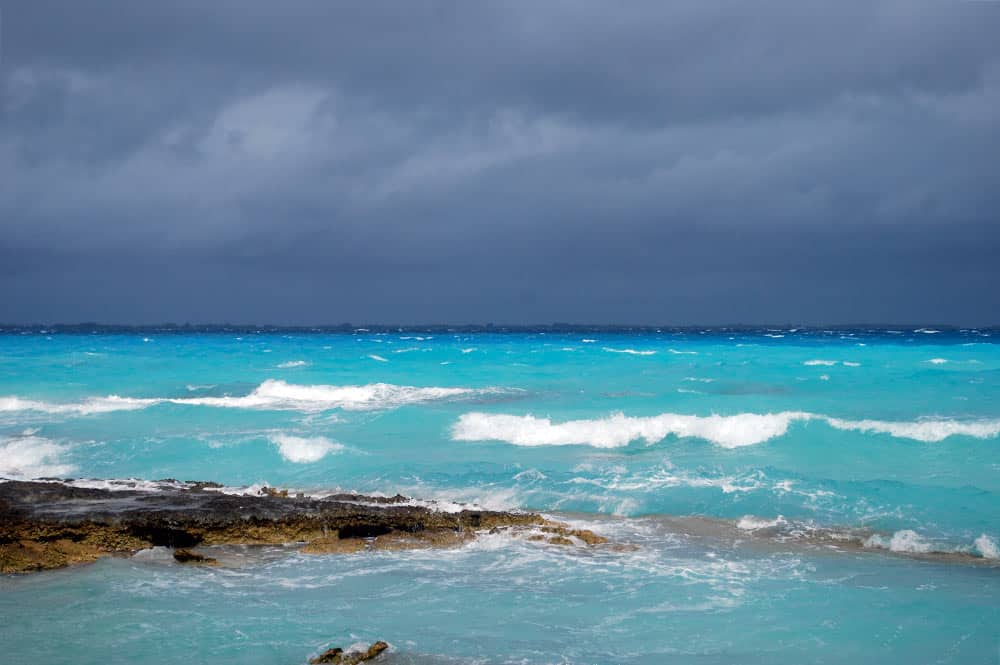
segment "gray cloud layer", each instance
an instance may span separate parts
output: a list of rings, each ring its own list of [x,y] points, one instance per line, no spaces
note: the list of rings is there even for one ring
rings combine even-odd
[[[707,3],[703,2],[364,2],[23,2],[3,6],[0,150],[0,321],[249,321],[282,323],[451,321],[645,323],[932,321],[1000,324],[1000,175],[1000,4],[988,2]]]

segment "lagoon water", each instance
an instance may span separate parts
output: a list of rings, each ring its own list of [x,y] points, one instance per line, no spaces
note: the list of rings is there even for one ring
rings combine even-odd
[[[8,663],[301,663],[325,646],[386,639],[396,663],[990,663],[1000,654],[1000,472],[1000,330],[890,330],[446,331],[89,331],[7,330],[0,334],[0,478],[56,477],[101,487],[111,479],[217,480],[236,492],[266,484],[317,494],[338,490],[415,496],[451,510],[459,503],[540,511],[639,547],[627,552],[554,547],[490,534],[460,549],[313,557],[271,550],[232,552],[242,566],[185,569],[158,551],[61,571],[0,579],[0,645]]]

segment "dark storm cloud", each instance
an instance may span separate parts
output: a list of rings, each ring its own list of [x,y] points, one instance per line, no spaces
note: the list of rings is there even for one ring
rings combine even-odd
[[[998,323],[1000,91],[1000,4],[981,2],[748,3],[654,2],[355,3],[299,2],[17,2],[3,5],[0,154],[0,320],[207,321],[565,321],[653,323],[915,321]]]

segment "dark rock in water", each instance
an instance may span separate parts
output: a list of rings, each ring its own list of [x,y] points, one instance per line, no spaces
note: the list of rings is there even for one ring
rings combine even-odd
[[[366,652],[358,654],[347,654],[342,661],[344,665],[353,665],[373,659],[388,648],[388,644],[383,641],[377,641],[371,645]]]
[[[310,662],[311,665],[317,665],[327,663],[342,663],[343,648],[330,648],[318,656],[311,659]]]
[[[353,552],[365,549],[396,549],[402,547],[453,547],[474,536],[474,530],[502,527],[530,527],[544,524],[540,515],[530,513],[475,510],[444,512],[413,504],[403,497],[370,497],[358,495],[339,495],[322,499],[291,497],[284,491],[274,490],[263,496],[226,494],[211,490],[209,483],[192,486],[164,486],[156,491],[129,489],[116,491],[71,486],[58,482],[0,481],[0,573],[20,573],[94,561],[101,556],[130,553],[155,546],[187,549],[200,545],[278,545],[297,542],[306,543],[305,551],[316,553]]]
[[[180,563],[206,564],[211,565],[216,564],[217,560],[214,558],[205,556],[187,549],[176,549],[173,554],[173,558]]]
[[[371,660],[375,658],[388,648],[388,644],[383,641],[377,641],[370,646],[366,651],[349,652],[345,654],[341,648],[333,648],[329,649],[318,656],[310,660],[310,665],[316,665],[329,663],[340,665],[354,665]]]

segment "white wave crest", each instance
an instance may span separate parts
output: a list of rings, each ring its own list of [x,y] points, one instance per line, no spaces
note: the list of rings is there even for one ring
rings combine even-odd
[[[278,368],[284,369],[307,366],[309,363],[304,360],[293,360],[289,361],[283,362],[277,365]]]
[[[854,430],[866,433],[879,433],[888,434],[894,437],[911,439],[923,442],[939,442],[951,436],[960,435],[983,439],[995,437],[1000,433],[1000,420],[989,420],[966,422],[951,420],[921,420],[906,422],[899,422],[872,420],[855,421],[829,417],[823,417],[829,425],[839,430]]]
[[[995,540],[986,534],[982,534],[974,541],[973,545],[975,549],[983,558],[990,559],[1000,559],[1000,548]]]
[[[236,408],[291,410],[311,412],[333,409],[354,410],[374,410],[445,399],[471,396],[483,393],[495,392],[494,389],[478,390],[462,388],[404,386],[384,383],[342,386],[330,385],[305,385],[291,384],[278,380],[269,380],[264,382],[248,395],[240,397],[210,397],[167,400],[176,403]]]
[[[0,439],[0,476],[15,479],[26,479],[63,476],[73,472],[76,467],[61,461],[60,457],[68,450],[67,446],[61,445],[43,437],[35,435],[33,431],[28,430],[23,435]]]
[[[698,351],[686,351],[669,348],[668,352],[675,355],[698,355]]]
[[[318,461],[330,453],[343,451],[344,446],[324,437],[313,437],[307,438],[281,434],[277,434],[270,437],[271,442],[278,446],[280,454],[287,460],[294,463],[309,463]]]
[[[369,358],[376,361],[381,362],[389,362],[388,359],[376,354],[369,354],[368,357]]]
[[[640,438],[653,445],[670,435],[703,439],[721,447],[732,448],[757,444],[784,435],[793,421],[822,421],[837,429],[882,434],[924,442],[938,442],[952,436],[967,436],[983,439],[995,437],[1000,433],[1000,420],[967,422],[948,420],[922,420],[907,422],[868,420],[853,421],[805,412],[788,411],[776,413],[697,416],[666,413],[649,417],[629,417],[619,413],[603,418],[574,420],[558,423],[531,415],[492,414],[477,412],[463,414],[452,428],[452,439],[463,441],[502,441],[520,446],[585,445],[601,448],[623,447]]]
[[[588,445],[600,448],[613,448],[627,446],[631,441],[642,439],[651,444],[662,440],[669,435],[704,439],[722,447],[731,448],[756,444],[784,434],[793,420],[810,418],[809,413],[787,412],[772,414],[741,414],[730,416],[696,416],[667,413],[651,417],[628,417],[620,413],[605,418],[578,420],[556,423],[547,418],[473,412],[463,414],[452,428],[452,439],[463,441],[499,440],[522,446],[567,445]]]
[[[925,553],[933,551],[933,545],[925,540],[913,530],[903,530],[895,532],[890,538],[875,534],[870,537],[863,543],[865,547],[889,550],[893,552],[916,553]]]
[[[88,398],[80,402],[58,403],[22,399],[18,397],[0,397],[0,412],[38,412],[51,414],[88,415],[117,411],[142,409],[162,403],[229,408],[288,410],[315,412],[332,409],[355,410],[376,410],[446,399],[467,398],[484,394],[495,394],[503,390],[495,388],[477,389],[441,387],[420,387],[380,383],[361,385],[306,385],[292,384],[279,380],[266,380],[248,395],[240,396],[166,398],[130,398],[114,396]]]
[[[745,516],[738,521],[737,526],[740,530],[755,531],[760,529],[773,528],[785,524],[786,520],[780,514],[776,519],[770,520],[766,520],[750,516]]]
[[[932,364],[938,365],[945,364],[949,362],[948,359],[942,358],[933,358],[928,361],[928,362]]]
[[[833,366],[837,364],[837,361],[832,360],[815,359],[811,360],[803,361],[803,365],[808,366]]]
[[[54,403],[20,398],[16,396],[0,397],[0,412],[32,411],[55,414],[86,415],[126,410],[136,410],[145,408],[160,401],[156,399],[122,397],[115,395],[110,395],[105,397],[91,397],[80,402],[62,403]]]
[[[646,356],[653,355],[657,352],[654,350],[637,350],[629,348],[623,349],[617,349],[609,347],[603,347],[603,350],[607,352],[633,355]]]

